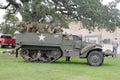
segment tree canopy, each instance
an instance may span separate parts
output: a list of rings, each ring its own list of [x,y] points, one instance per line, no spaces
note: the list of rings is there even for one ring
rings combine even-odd
[[[16,25],[19,21],[19,19],[13,14],[6,14],[6,16],[5,14],[3,18],[5,19],[5,22],[2,22],[0,25],[0,31],[3,33],[9,34],[13,34],[16,29],[17,29]]]
[[[109,31],[113,31],[117,28],[115,27],[120,27],[120,13],[118,9],[117,10],[116,6],[118,2],[119,4],[120,0],[116,0],[110,3],[108,4],[110,5],[104,5],[100,2],[103,0],[5,0],[8,2],[7,5],[0,5],[1,10],[2,9],[6,9],[8,12],[8,14],[14,14],[18,12],[20,13],[23,19],[23,21],[38,21],[45,22],[45,17],[48,16],[52,16],[54,22],[58,22],[66,26],[63,27],[67,27],[68,22],[73,19],[75,18],[81,21],[82,21],[84,27],[88,29],[89,30],[94,30],[96,26],[97,27],[100,29],[101,28],[105,28]]]

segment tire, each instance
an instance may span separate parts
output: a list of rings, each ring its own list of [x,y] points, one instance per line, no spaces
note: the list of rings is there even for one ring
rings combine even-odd
[[[103,56],[102,52],[98,51],[93,51],[89,53],[87,57],[87,61],[90,66],[98,66],[102,65],[104,60],[104,56]]]
[[[15,48],[15,45],[10,46],[13,48]]]
[[[3,48],[3,46],[4,45],[0,44],[0,48]]]
[[[2,48],[2,45],[0,43],[0,48]]]

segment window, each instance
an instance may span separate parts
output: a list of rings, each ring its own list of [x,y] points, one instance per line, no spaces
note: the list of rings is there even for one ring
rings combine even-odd
[[[8,39],[12,37],[10,36],[2,35],[1,38],[5,38]]]

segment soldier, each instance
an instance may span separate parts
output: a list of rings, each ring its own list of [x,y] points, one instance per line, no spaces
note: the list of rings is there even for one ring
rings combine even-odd
[[[32,32],[38,33],[37,32],[39,29],[39,23],[37,22],[33,22],[32,25]]]
[[[50,33],[54,33],[54,28],[52,20],[48,25],[48,27],[47,32]]]
[[[59,29],[60,34],[61,33],[63,32],[63,28],[61,26]]]
[[[26,32],[27,29],[26,24],[25,22],[20,22],[18,25],[18,31],[21,33]]]
[[[73,40],[73,35],[71,33],[69,36],[69,40]]]
[[[32,22],[27,22],[27,31],[25,32],[31,32],[32,31],[31,27],[32,29]]]
[[[63,39],[68,40],[69,40],[69,36],[66,31],[64,35],[63,34]]]
[[[36,33],[39,32],[40,28],[39,30],[39,23],[37,22],[28,22],[27,25],[27,32],[32,32]]]
[[[45,28],[45,24],[43,23],[39,23],[38,26],[38,32],[41,33],[46,32]]]
[[[59,27],[55,27],[54,32],[55,33],[60,33],[60,35],[63,31],[62,27],[58,26]]]

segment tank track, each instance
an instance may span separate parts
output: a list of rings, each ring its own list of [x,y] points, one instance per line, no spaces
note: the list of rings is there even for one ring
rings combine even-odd
[[[24,60],[28,62],[44,62],[49,63],[50,62],[54,62],[61,57],[62,53],[59,48],[49,47],[42,47],[30,48],[26,47],[28,48],[23,48],[21,51],[21,55]],[[27,52],[28,50],[28,54]]]

